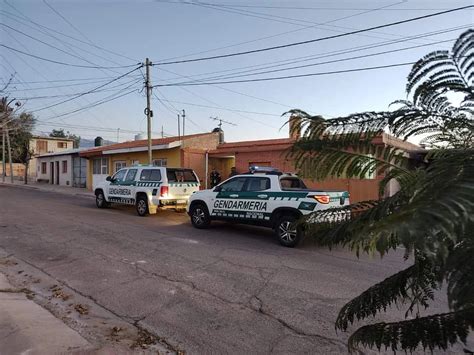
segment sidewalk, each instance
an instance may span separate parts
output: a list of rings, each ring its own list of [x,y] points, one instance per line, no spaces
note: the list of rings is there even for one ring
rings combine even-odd
[[[25,292],[13,288],[4,275],[0,272],[0,354],[48,354],[69,353],[73,351],[87,351],[92,349],[92,345],[80,335],[66,325],[40,306],[28,299]]]
[[[16,180],[12,185],[9,178],[7,178],[3,183],[0,178],[0,185],[13,186],[21,188],[41,190],[42,191],[54,192],[59,193],[78,196],[85,197],[94,197],[93,192],[88,190],[85,188],[80,188],[65,186],[54,185],[45,183],[29,182],[26,186],[23,181]]]

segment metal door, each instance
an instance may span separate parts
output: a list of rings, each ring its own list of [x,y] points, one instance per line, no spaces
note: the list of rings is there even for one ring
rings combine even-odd
[[[73,174],[72,179],[73,177],[73,187],[79,187],[83,188],[86,187],[86,170],[87,160],[83,158],[79,157],[73,157],[72,160],[73,170]]]

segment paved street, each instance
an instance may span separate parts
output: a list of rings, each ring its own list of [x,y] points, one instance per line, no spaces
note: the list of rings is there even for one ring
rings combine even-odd
[[[92,198],[67,195],[0,185],[0,251],[26,265],[42,280],[42,275],[71,290],[125,322],[137,325],[157,336],[168,346],[191,353],[345,353],[348,334],[335,333],[334,324],[338,309],[348,300],[379,280],[408,265],[410,261],[404,262],[400,250],[380,260],[379,256],[358,258],[343,250],[330,251],[309,245],[291,249],[281,247],[273,240],[271,231],[254,227],[214,223],[209,231],[192,229],[186,214],[168,211],[144,218],[137,216],[133,208],[117,207],[106,210],[97,209]],[[439,302],[430,312],[443,311],[443,302]],[[386,319],[396,319],[393,312]],[[9,267],[0,265],[1,272]]]

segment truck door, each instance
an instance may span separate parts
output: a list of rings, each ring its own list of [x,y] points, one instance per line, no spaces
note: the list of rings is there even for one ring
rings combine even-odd
[[[113,175],[110,183],[107,189],[107,200],[110,202],[119,203],[123,203],[123,198],[127,197],[127,191],[123,191],[122,184],[126,174],[127,174],[127,169],[121,169]]]

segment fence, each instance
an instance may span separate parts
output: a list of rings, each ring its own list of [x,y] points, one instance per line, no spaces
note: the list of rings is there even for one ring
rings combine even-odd
[[[19,163],[14,163],[12,164],[13,168],[13,176],[18,177],[24,177],[25,170],[25,166],[23,164]],[[7,161],[6,166],[6,175],[9,176],[11,175],[10,170],[10,165]],[[0,176],[3,175],[3,164],[0,160]]]

